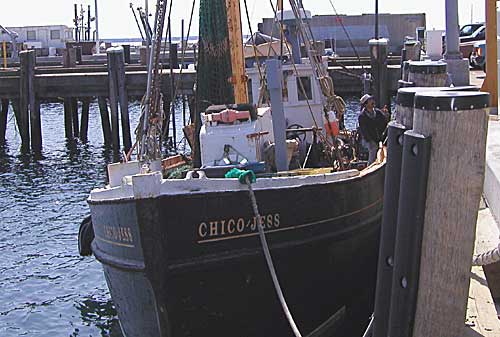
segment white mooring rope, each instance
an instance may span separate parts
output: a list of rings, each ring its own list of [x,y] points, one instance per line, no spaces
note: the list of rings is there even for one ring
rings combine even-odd
[[[494,248],[487,252],[475,255],[474,255],[472,264],[474,265],[472,266],[483,266],[492,264],[500,261],[500,242],[497,247]]]
[[[275,270],[269,248],[267,242],[260,215],[258,209],[258,207],[254,192],[251,185],[249,178],[247,178],[246,181],[249,189],[249,193],[254,214],[256,218],[261,243],[265,257],[272,279],[276,292],[282,307],[285,314],[295,337],[302,337],[302,336],[295,323],[292,316],[285,299]]]

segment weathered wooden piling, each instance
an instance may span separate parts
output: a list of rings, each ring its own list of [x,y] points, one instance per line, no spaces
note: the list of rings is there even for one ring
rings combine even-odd
[[[1,99],[0,110],[0,145],[4,144],[6,140],[6,132],[8,116],[9,103],[9,99]]]
[[[19,109],[17,117],[19,118],[18,123],[23,149],[29,149],[30,145],[30,126],[29,122],[30,116],[30,105],[34,106],[34,67],[35,63],[34,59],[35,55],[35,51],[24,51],[20,53],[20,77],[19,84],[20,82],[19,95]]]
[[[103,133],[103,137],[105,146],[111,146],[112,144],[112,136],[108,106],[107,101],[105,97],[99,96],[98,99],[99,111],[100,109],[101,122]]]
[[[118,80],[117,78],[118,74],[116,70],[117,64],[115,55],[116,51],[116,48],[110,48],[107,52],[108,63],[109,93],[109,100],[111,120],[111,124],[112,140],[113,150],[117,153],[120,149],[119,128],[118,105],[119,107],[118,86]]]
[[[485,93],[469,92],[430,92],[416,94],[413,130],[423,136],[432,138],[430,162],[426,195],[421,261],[415,320],[413,337],[426,337],[430,336],[451,337],[463,336],[464,330],[464,322],[466,310],[478,207],[483,187],[488,116],[489,95]]]
[[[388,39],[373,39],[369,41],[371,61],[371,69],[374,80],[374,94],[377,106],[382,107],[386,106],[390,108],[390,99],[387,85],[388,81],[388,66],[387,62],[388,52]]]
[[[70,140],[74,138],[73,130],[73,126],[72,122],[73,116],[73,111],[72,113],[73,108],[72,99],[69,97],[67,97],[63,99],[64,103],[63,102],[64,108],[64,117],[65,135],[66,139]]]
[[[71,106],[72,106],[71,110],[71,114],[73,131],[73,136],[75,137],[79,137],[80,133],[79,132],[79,121],[78,112],[79,108],[78,103],[78,99],[72,96],[71,101]]]
[[[131,149],[132,145],[130,127],[129,116],[128,99],[128,95],[126,87],[125,60],[123,50],[118,49],[116,53],[113,56],[115,59],[117,87],[118,91],[119,101],[120,107],[123,144],[125,152],[127,152]]]
[[[42,139],[41,116],[41,111],[40,100],[37,98],[33,100],[33,105],[31,105],[30,112],[31,139],[31,146],[33,151],[38,152],[42,150]]]
[[[130,45],[122,45],[122,46],[124,53],[124,60],[126,64],[131,64],[131,50]]]
[[[74,68],[76,65],[76,50],[73,48],[68,48],[63,50],[63,67],[68,68]]]
[[[84,98],[82,101],[81,123],[80,128],[80,136],[79,134],[80,140],[85,144],[88,140],[88,128],[89,118],[90,102],[90,98]]]
[[[441,61],[409,61],[409,68],[408,81],[412,83],[416,87],[441,87],[445,86],[448,78],[447,69],[447,64]]]

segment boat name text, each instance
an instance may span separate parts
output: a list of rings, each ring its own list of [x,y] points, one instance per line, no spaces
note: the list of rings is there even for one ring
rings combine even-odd
[[[202,222],[198,225],[198,237],[202,240],[218,238],[246,233],[251,233],[257,231],[257,217],[253,217],[249,219],[243,218],[234,218],[221,220]],[[276,229],[280,227],[280,216],[279,212],[274,214],[262,215],[261,220],[262,227],[267,230]]]
[[[104,237],[108,240],[121,243],[133,243],[133,237],[132,232],[130,227],[119,227],[103,225],[104,233]]]

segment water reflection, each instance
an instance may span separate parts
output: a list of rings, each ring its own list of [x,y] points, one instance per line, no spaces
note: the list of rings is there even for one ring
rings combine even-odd
[[[122,337],[121,328],[120,330],[119,322],[115,308],[111,300],[105,299],[87,298],[80,302],[75,303],[75,307],[80,311],[82,323],[97,327],[100,331],[100,335],[104,337]],[[79,336],[78,334],[73,336]]]

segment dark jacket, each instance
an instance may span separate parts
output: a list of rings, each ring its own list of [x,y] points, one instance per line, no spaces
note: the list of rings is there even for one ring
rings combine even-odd
[[[361,113],[358,118],[359,125],[360,131],[362,136],[365,141],[372,142],[376,142],[383,141],[383,137],[388,121],[386,117],[380,109],[375,109],[375,117],[373,118],[369,116],[367,111],[364,107]]]

